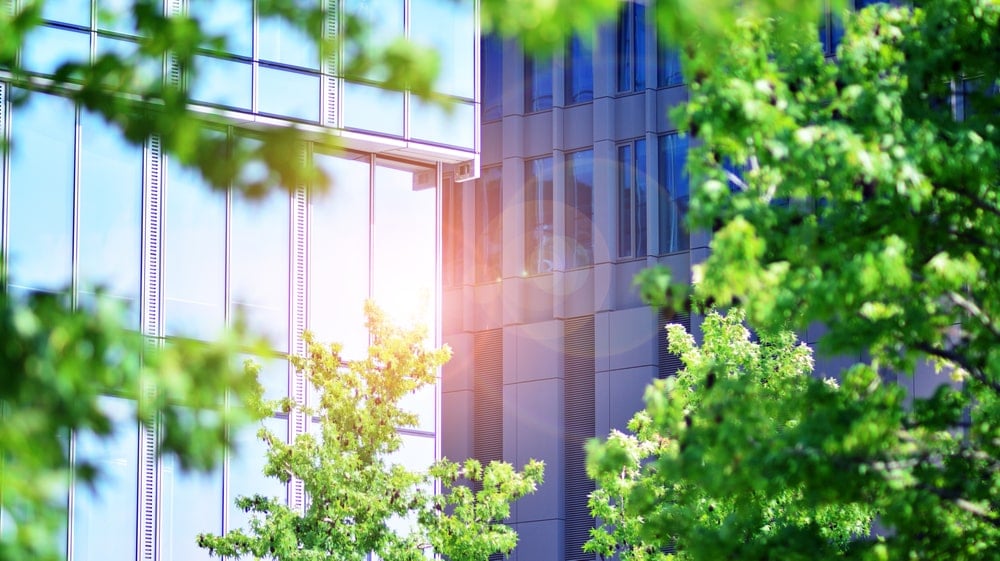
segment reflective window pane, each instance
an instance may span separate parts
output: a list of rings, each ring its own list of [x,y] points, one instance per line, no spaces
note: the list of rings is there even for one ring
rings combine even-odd
[[[248,528],[251,515],[236,506],[235,501],[237,497],[259,495],[276,499],[282,503],[287,503],[287,488],[278,479],[263,475],[263,469],[266,463],[267,445],[257,437],[258,426],[250,425],[238,431],[234,438],[235,449],[229,463],[229,495],[226,501],[228,512],[227,532],[237,528]],[[271,417],[264,421],[265,427],[281,440],[287,441],[288,419]]]
[[[632,156],[632,145],[627,145],[618,147],[618,257],[628,257],[632,255],[632,241],[633,237],[632,226],[633,177]]]
[[[8,218],[10,281],[12,287],[55,291],[69,288],[71,282],[74,166],[74,106],[64,99],[35,93],[25,105],[14,108],[12,118],[13,144],[11,160]]]
[[[593,100],[593,73],[592,48],[578,36],[574,35],[570,39],[566,55],[565,82],[566,105]]]
[[[683,85],[683,77],[681,68],[680,53],[675,49],[661,44],[659,48],[657,69],[658,73],[658,85],[662,87],[669,87]]]
[[[484,122],[501,119],[503,111],[502,101],[503,95],[502,64],[503,56],[503,45],[502,40],[498,35],[491,34],[482,36],[481,43],[481,87],[482,121]]]
[[[89,60],[90,46],[90,34],[46,26],[39,26],[30,32],[24,42],[22,53],[22,64],[26,70],[44,74],[54,74],[60,65],[68,62],[85,63]]]
[[[356,159],[317,154],[313,157],[317,166],[334,179],[329,193],[313,194],[310,206],[309,328],[320,341],[342,343],[345,357],[360,358],[366,355],[369,340],[365,322],[363,304],[369,295],[369,282],[370,168],[367,154]]]
[[[361,129],[396,136],[403,136],[404,109],[403,96],[401,92],[388,91],[377,87],[347,81],[343,81],[342,95],[343,103],[342,123],[345,128]]]
[[[205,33],[224,38],[226,42],[225,51],[234,54],[248,57],[252,55],[253,0],[189,0],[188,9],[189,15],[197,20]]]
[[[275,17],[261,17],[258,22],[258,57],[263,60],[307,68],[318,69],[319,63],[319,55],[315,41],[311,39],[307,33],[283,19]],[[317,0],[300,0],[296,2],[303,10],[314,9],[318,6]]]
[[[463,192],[464,184],[446,178],[442,187],[443,191],[442,211],[443,217],[442,231],[443,275],[443,285],[447,287],[458,286],[463,283],[464,259]]]
[[[168,165],[168,180],[166,200],[163,294],[166,334],[208,339],[216,335],[223,326],[224,318],[226,201],[223,194],[212,191],[196,173],[181,166],[171,159]]]
[[[278,69],[261,65],[258,69],[258,108],[260,112],[311,121],[318,121],[320,108],[320,78],[318,74],[309,74]]]
[[[502,170],[499,166],[482,169],[481,176],[476,185],[475,198],[476,211],[475,236],[476,279],[480,282],[493,282],[499,280],[501,276],[503,237],[502,191],[501,186]]]
[[[567,168],[566,179],[565,235],[567,268],[589,266],[593,261],[592,224],[593,214],[593,150],[586,150],[565,155]]]
[[[632,1],[623,4],[619,14],[617,36],[618,88],[619,92],[639,91],[645,87],[645,7],[643,3]]]
[[[111,296],[122,302],[128,311],[127,325],[138,329],[141,260],[142,220],[142,147],[128,144],[115,129],[93,114],[83,113],[81,118],[80,201],[78,235],[79,281],[82,294],[91,294],[94,287],[101,287]]]
[[[355,59],[366,47],[378,51],[387,45],[393,40],[404,35],[404,0],[344,0],[342,4],[346,17],[356,18],[363,23],[367,32],[365,38],[367,45],[360,44],[356,41],[347,42],[343,45],[344,53],[344,60],[349,61]],[[388,77],[384,70],[374,69],[359,77],[370,81],[385,81]]]
[[[138,466],[138,426],[134,418],[134,404],[124,399],[101,396],[100,405],[113,423],[113,434],[97,436],[90,432],[80,432],[76,438],[76,465],[87,462],[95,466],[101,475],[92,485],[77,481],[72,515],[74,526],[72,550],[74,559],[80,561],[129,561],[135,559],[136,545]]]
[[[449,95],[472,99],[474,95],[474,47],[475,35],[474,2],[449,0],[410,0],[410,39],[416,43],[434,48],[440,57],[440,69],[434,85],[434,90]]]
[[[436,301],[437,260],[436,195],[436,174],[432,168],[419,168],[401,165],[384,160],[377,165],[375,172],[374,213],[373,298],[396,322],[421,322],[434,332]]]
[[[197,74],[192,83],[191,98],[197,101],[243,109],[250,109],[252,88],[252,68],[250,64],[231,60],[207,56],[195,56],[195,62]]]
[[[688,138],[673,134],[660,136],[658,148],[659,172],[659,241],[661,253],[680,251],[688,249],[689,239],[684,224],[689,202],[689,186],[688,177],[685,169],[688,146]]]
[[[290,197],[284,190],[275,190],[263,201],[252,201],[236,196],[232,202],[230,270],[231,318],[242,317],[251,334],[265,337],[275,350],[286,351],[288,346],[288,316]]]
[[[98,0],[97,5],[98,29],[130,34],[136,34],[135,25],[135,19],[133,15],[133,10],[134,0]]]
[[[180,463],[172,459],[165,459],[161,473],[163,490],[161,528],[161,560],[166,561],[211,561],[208,550],[199,547],[196,542],[198,534],[205,533],[222,534],[222,507],[223,499],[221,470],[206,474],[180,472]]]
[[[550,58],[536,58],[532,56],[526,56],[524,61],[525,81],[525,105],[524,109],[526,113],[545,110],[552,108],[552,63]]]
[[[221,467],[209,473],[184,472],[174,455],[166,455],[161,458],[160,531],[160,561],[210,561],[208,550],[197,547],[196,536],[201,533],[221,534],[224,501],[223,490],[223,472]]]
[[[44,19],[88,27],[90,26],[91,22],[90,2],[78,0],[46,0],[42,7],[42,15]]]
[[[474,121],[474,104],[455,101],[446,107],[436,103],[429,103],[414,95],[411,99],[410,116],[410,128],[412,137],[435,143],[473,149],[475,140]]]
[[[535,274],[549,272],[553,269],[553,256],[554,236],[552,215],[553,201],[552,157],[548,157],[525,162],[525,188],[524,192],[525,224],[525,274]]]
[[[263,399],[268,400],[276,400],[289,396],[288,360],[282,358],[266,357],[251,355],[241,355],[239,366],[243,367],[247,359],[259,365],[257,380],[263,388]]]
[[[107,54],[117,56],[129,63],[139,60],[138,65],[133,65],[131,69],[134,73],[132,77],[132,89],[137,90],[153,87],[158,84],[162,78],[162,63],[160,59],[147,58],[137,59],[138,51],[138,43],[131,41],[98,36],[96,53],[98,58]]]

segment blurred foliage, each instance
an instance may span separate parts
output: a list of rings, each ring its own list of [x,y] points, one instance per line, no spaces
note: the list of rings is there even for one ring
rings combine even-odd
[[[533,491],[542,480],[543,464],[532,460],[520,474],[506,463],[493,462],[484,468],[472,459],[461,466],[442,459],[422,472],[399,463],[393,455],[401,450],[403,440],[398,430],[418,426],[417,414],[403,409],[400,402],[406,395],[435,383],[438,369],[450,356],[450,349],[426,349],[427,329],[403,329],[391,326],[380,311],[370,303],[365,307],[373,343],[364,359],[344,360],[339,344],[322,345],[307,335],[308,357],[292,357],[296,368],[309,379],[319,399],[315,408],[287,400],[269,404],[285,413],[319,421],[317,426],[290,444],[262,427],[259,436],[269,447],[264,474],[286,483],[294,479],[301,481],[309,500],[303,512],[262,495],[236,498],[237,505],[252,516],[249,530],[236,529],[223,536],[200,535],[197,542],[213,554],[228,558],[362,561],[372,551],[385,561],[425,560],[424,550],[430,547],[456,561],[484,561],[494,552],[508,553],[516,543],[516,533],[501,523],[509,514],[510,502]],[[435,478],[447,489],[443,494],[434,495]],[[481,489],[474,493],[464,484],[477,481]]]
[[[760,433],[779,445],[768,462],[746,465],[752,441],[728,440],[741,471],[724,471],[752,489],[768,488],[769,481],[798,486],[804,497],[822,497],[823,506],[871,505],[882,529],[877,537],[855,540],[837,556],[854,559],[981,559],[995,556],[1000,538],[1000,304],[1000,250],[995,242],[1000,226],[1000,80],[1000,4],[978,0],[937,0],[901,7],[880,4],[843,16],[846,31],[834,58],[825,58],[813,24],[777,13],[738,18],[710,54],[685,50],[690,101],[672,115],[693,141],[688,167],[693,179],[690,227],[713,231],[710,256],[693,270],[693,303],[702,309],[740,305],[749,323],[762,332],[824,324],[820,347],[826,353],[851,353],[870,362],[842,373],[843,389],[813,392],[795,432]],[[676,542],[694,559],[718,559],[711,551],[730,551],[741,559],[810,558],[808,545],[833,544],[819,524],[771,536],[765,549],[753,547],[746,534],[721,532],[738,521],[726,518],[703,540]],[[658,528],[663,539],[685,527],[669,504],[652,502],[647,491],[635,492],[631,510],[648,538]],[[932,367],[942,373],[936,391],[914,395],[882,380],[896,378],[913,388],[909,375]],[[649,301],[665,302],[664,287],[687,282],[662,270],[640,282]],[[764,400],[739,405],[748,425],[771,407]],[[648,396],[650,409],[670,408],[665,386]],[[810,425],[829,434],[822,442],[801,430]],[[745,388],[729,389],[734,399],[745,400]],[[700,480],[713,490],[713,473]],[[807,455],[794,463],[787,457],[798,452]],[[712,438],[730,438],[721,427]]]
[[[228,393],[238,400],[251,400],[261,392],[253,368],[245,369],[234,360],[241,337],[237,331],[212,344],[178,340],[164,347],[120,326],[122,311],[109,299],[98,298],[92,308],[73,310],[66,294],[37,293],[17,296],[0,289],[0,501],[4,527],[0,542],[0,560],[33,560],[54,558],[64,537],[70,473],[70,436],[72,431],[110,438],[116,428],[98,400],[102,394],[122,397],[136,402],[134,423],[157,428],[161,454],[175,455],[183,468],[205,470],[217,465],[223,451],[232,444],[230,429],[257,417],[253,409],[226,407],[224,396]],[[103,476],[98,465],[77,457],[72,470],[75,485],[89,485]]]

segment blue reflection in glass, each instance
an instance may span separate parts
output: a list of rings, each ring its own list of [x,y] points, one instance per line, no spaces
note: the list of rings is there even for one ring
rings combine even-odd
[[[534,274],[551,272],[554,264],[553,183],[552,157],[546,157],[525,162],[524,197],[525,224],[524,253],[526,274]]]
[[[249,57],[252,53],[253,9],[253,0],[189,0],[188,11],[189,15],[198,21],[203,31],[211,35],[220,36],[226,40],[225,51],[237,55]]]
[[[25,105],[14,108],[11,121],[13,137],[11,160],[8,220],[10,263],[10,282],[12,287],[55,291],[69,288],[71,282],[74,166],[74,106],[65,99],[35,93]]]
[[[402,93],[387,90],[373,86],[346,81],[343,82],[343,109],[342,123],[345,128],[361,129],[396,136],[403,136],[404,105]]]
[[[86,27],[90,27],[91,21],[90,1],[72,0],[46,0],[42,6],[42,17],[48,20],[78,25]]]
[[[565,104],[568,105],[593,100],[593,75],[592,48],[577,35],[573,35],[570,39],[566,55],[565,84]]]
[[[242,429],[234,435],[235,448],[229,463],[229,495],[226,501],[228,512],[227,532],[237,528],[248,528],[251,515],[236,506],[235,501],[236,497],[259,495],[277,499],[281,503],[287,503],[287,487],[277,479],[263,475],[263,468],[266,462],[267,445],[257,438],[258,427],[251,425]],[[287,442],[288,419],[271,417],[263,421],[264,426],[280,440]]]
[[[318,70],[319,64],[319,55],[316,42],[311,39],[307,33],[283,19],[275,17],[261,17],[258,22],[258,59]],[[317,8],[318,4],[315,0],[299,0],[296,4],[304,10]]]
[[[419,322],[427,326],[433,335],[435,323],[437,263],[436,254],[437,229],[436,224],[436,175],[434,169],[406,166],[385,160],[379,160],[375,173],[373,247],[373,298],[395,321],[404,323]]]
[[[113,431],[111,435],[97,436],[90,432],[80,432],[76,439],[76,465],[85,462],[93,464],[102,475],[91,486],[78,481],[75,486],[75,499],[72,513],[74,526],[72,550],[74,559],[81,561],[134,561],[136,548],[138,465],[138,426],[134,418],[134,403],[120,398],[100,397],[99,404],[112,421]]]
[[[252,89],[252,69],[251,64],[208,56],[195,56],[196,78],[192,81],[191,98],[197,101],[214,104],[250,110]]]
[[[474,143],[475,109],[473,104],[455,101],[446,107],[436,102],[427,102],[414,94],[411,98],[411,106],[409,110],[411,137],[436,143],[473,149]]]
[[[224,322],[226,200],[223,194],[212,191],[196,173],[170,160],[168,166],[164,246],[164,272],[163,285],[166,335],[179,335],[207,339],[217,335]]]
[[[51,27],[43,25],[33,29],[27,36],[23,44],[22,57],[22,64],[27,70],[43,74],[54,74],[60,65],[67,62],[80,63],[85,63],[89,60],[90,44],[90,33],[83,33],[60,28]]]
[[[234,198],[232,204],[230,271],[231,297],[231,317],[242,315],[251,334],[264,336],[275,349],[285,351],[288,347],[289,244],[290,198],[284,190],[273,190],[265,200],[250,201],[240,197]]]
[[[98,29],[136,35],[135,22],[133,11],[134,0],[98,0],[97,5]]]
[[[503,82],[502,78],[503,42],[499,35],[492,34],[482,36],[481,43],[481,88],[482,118],[484,122],[502,118],[503,108]]]
[[[475,34],[474,3],[470,1],[442,0],[410,0],[410,39],[416,43],[431,47],[440,55],[440,70],[435,82],[434,90],[445,94],[472,99],[474,95],[474,50]]]
[[[318,74],[309,74],[279,69],[261,65],[258,69],[258,112],[314,121],[319,121],[320,97],[320,78]]]
[[[689,240],[684,223],[689,203],[689,179],[685,168],[688,149],[688,138],[673,133],[659,137],[658,142],[659,176],[659,219],[660,229],[659,234],[660,252],[665,253],[689,249]]]
[[[257,379],[263,389],[263,396],[265,400],[275,400],[289,396],[289,383],[288,360],[281,358],[251,355],[240,355],[239,366],[243,367],[246,363],[245,361],[249,360],[258,365],[259,369]]]
[[[404,32],[404,0],[344,0],[343,7],[345,15],[357,17],[365,24],[366,34],[366,45],[359,41],[347,41],[343,46],[345,52],[343,59],[349,61],[358,56],[364,48],[380,49],[396,38],[403,36]],[[388,77],[386,72],[376,69],[365,74],[362,78],[374,81],[384,81]]]
[[[223,484],[223,472],[221,466],[209,473],[184,471],[175,456],[171,454],[161,457],[160,496],[160,561],[209,561],[208,551],[196,546],[196,536],[201,533],[221,534],[223,530],[222,521],[224,503]],[[181,414],[193,415],[195,411],[181,408]],[[215,415],[202,410],[201,415]]]
[[[138,43],[133,41],[109,38],[100,35],[97,39],[96,50],[97,58],[107,54],[116,55],[132,65],[133,75],[132,89],[137,90],[151,87],[159,83],[162,77],[162,60],[150,58],[138,59]],[[138,61],[137,66],[134,62]]]
[[[79,275],[80,291],[89,294],[94,287],[101,286],[112,296],[122,301],[128,310],[127,325],[137,329],[139,324],[138,301],[140,292],[142,201],[142,147],[128,144],[114,128],[106,124],[102,118],[89,113],[83,113],[81,118],[80,199],[78,242]]]
[[[566,155],[565,221],[566,265],[571,268],[589,266],[593,261],[593,234],[592,230],[593,210],[593,150],[585,150]]]
[[[524,65],[526,86],[525,91],[525,105],[524,109],[526,113],[550,109],[552,105],[553,72],[551,59],[546,57],[542,58],[535,58],[532,54],[525,57]]]
[[[309,328],[320,341],[342,343],[344,357],[355,359],[365,357],[369,341],[365,321],[363,305],[369,294],[370,165],[367,155],[354,159],[318,154],[314,156],[316,166],[334,179],[329,193],[315,194],[310,199]]]

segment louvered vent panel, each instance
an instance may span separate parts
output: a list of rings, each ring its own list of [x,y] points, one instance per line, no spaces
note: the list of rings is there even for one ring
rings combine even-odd
[[[163,158],[160,139],[152,136],[147,142],[144,153],[143,174],[143,233],[142,328],[148,339],[147,347],[152,351],[161,346],[157,338],[162,335],[160,286],[161,276],[162,235]],[[143,419],[140,436],[140,471],[138,556],[143,561],[155,561],[157,557],[156,527],[157,523],[156,509],[158,492],[157,419],[151,416]],[[151,400],[155,398],[155,387],[148,385],[142,389],[145,398]]]
[[[145,335],[156,337],[161,336],[161,300],[160,296],[162,239],[161,233],[163,202],[163,158],[160,139],[155,136],[148,140],[144,156],[144,172],[143,251],[143,280],[142,309],[143,317],[142,324]]]
[[[474,436],[473,453],[476,458],[485,464],[491,461],[499,461],[503,459],[503,343],[502,330],[496,329],[474,334]]]
[[[323,73],[324,107],[323,124],[330,127],[335,127],[339,126],[337,109],[339,80],[337,79],[339,62],[338,57],[340,47],[337,41],[339,37],[339,11],[338,0],[327,0],[327,14],[325,22],[324,34],[329,50],[323,62],[324,66]]]
[[[154,561],[158,558],[157,551],[157,522],[158,472],[157,442],[158,438],[157,419],[151,415],[142,419],[140,430],[140,455],[138,533],[138,553],[140,561]],[[142,389],[146,400],[155,400],[155,388],[150,384]],[[151,350],[157,350],[160,345],[160,340],[149,338],[146,346]]]
[[[167,85],[177,87],[182,86],[182,70],[176,56],[172,52],[168,52],[166,59],[166,75]],[[184,0],[168,0],[165,5],[166,16],[178,16],[184,13]]]
[[[473,427],[474,435],[473,456],[485,465],[490,461],[503,461],[503,338],[501,328],[477,333],[474,338],[474,396]],[[489,557],[489,561],[502,561],[503,554],[494,554]],[[472,486],[476,492],[482,488],[478,482]]]
[[[595,436],[595,351],[594,316],[566,319],[564,323],[564,370],[565,458],[565,553],[567,561],[594,560],[594,555],[583,552],[582,547],[589,538],[593,522],[587,503],[589,495],[594,489],[594,484],[586,475],[584,446],[587,440]]]
[[[292,250],[291,284],[292,290],[292,323],[290,347],[295,355],[304,356],[306,351],[303,336],[307,322],[307,276],[308,272],[307,219],[308,212],[307,189],[305,185],[298,185],[293,195],[291,224]],[[307,398],[307,382],[304,376],[289,365],[292,370],[292,398],[298,403],[305,403]],[[293,479],[290,491],[291,507],[302,511],[306,507],[306,496],[303,483],[298,479]],[[297,410],[292,416],[292,439],[307,432],[309,420],[305,414]],[[306,164],[307,154],[304,145],[300,151],[301,164]]]
[[[690,313],[675,313],[669,316],[666,312],[661,311],[658,316],[657,330],[658,368],[658,378],[662,379],[675,375],[683,366],[679,356],[668,351],[667,333],[664,327],[668,324],[673,323],[681,324],[689,333],[691,329]]]

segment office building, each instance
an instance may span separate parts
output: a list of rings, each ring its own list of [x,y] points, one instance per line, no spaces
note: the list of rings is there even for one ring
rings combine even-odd
[[[668,352],[663,324],[680,323],[698,335],[698,319],[682,313],[666,318],[642,304],[632,282],[637,271],[656,264],[668,266],[678,280],[690,279],[691,266],[707,258],[710,238],[707,232],[690,232],[683,226],[691,183],[684,170],[689,140],[670,119],[670,111],[688,99],[677,53],[663,46],[643,1],[623,1],[617,22],[600,28],[590,42],[573,37],[559,54],[539,59],[526,55],[518,44],[487,35],[481,39],[482,174],[474,185],[451,186],[444,191],[444,340],[455,350],[455,359],[444,368],[442,450],[449,458],[503,459],[521,466],[531,458],[546,461],[545,483],[537,493],[516,503],[509,522],[521,535],[511,560],[595,560],[581,549],[593,524],[586,502],[593,485],[586,475],[582,444],[589,438],[607,436],[611,429],[622,430],[642,404],[643,393],[650,380],[675,374],[681,363]],[[831,377],[863,356],[837,356],[817,359],[816,374]],[[827,53],[831,58],[844,29],[829,13],[819,32]],[[901,380],[914,395],[928,395],[938,382],[923,365],[917,377]],[[820,338],[823,328],[815,326],[799,336],[810,345]]]
[[[363,322],[363,301],[370,296],[400,320],[416,317],[430,324],[433,341],[440,344],[440,195],[458,167],[473,175],[479,153],[476,2],[455,4],[447,0],[355,0],[328,3],[324,33],[336,36],[345,9],[377,25],[376,37],[407,36],[440,51],[444,70],[436,88],[454,101],[450,112],[406,92],[384,90],[365,78],[348,80],[338,75],[337,56],[322,60],[315,45],[278,20],[261,17],[253,0],[164,0],[165,14],[196,16],[208,31],[227,37],[225,52],[206,50],[195,58],[200,74],[189,86],[200,111],[234,142],[252,140],[254,130],[295,125],[317,140],[304,143],[300,154],[336,178],[327,194],[305,185],[286,186],[255,202],[209,188],[204,180],[163,153],[156,137],[139,146],[127,143],[104,120],[55,95],[33,94],[23,106],[10,101],[22,93],[0,74],[0,129],[14,147],[2,160],[2,240],[12,292],[70,290],[76,305],[85,306],[98,286],[125,305],[128,325],[162,345],[174,337],[210,339],[241,315],[252,333],[266,338],[274,356],[265,358],[261,377],[267,397],[307,398],[306,382],[290,367],[287,356],[305,351],[301,333],[310,328],[320,339],[342,341],[348,358],[364,354],[368,339]],[[130,421],[132,403],[109,394],[103,402],[119,424],[112,440],[77,433],[68,440],[73,458],[93,461],[110,475],[93,488],[73,483],[66,496],[70,517],[62,545],[72,561],[186,561],[209,558],[193,541],[199,532],[220,533],[246,524],[246,515],[234,507],[234,496],[262,492],[301,507],[306,499],[300,485],[285,486],[262,476],[263,448],[252,427],[237,435],[238,448],[217,472],[202,475],[183,473],[171,458],[156,458],[156,431]],[[22,65],[44,81],[63,60],[88,61],[106,52],[129,54],[138,47],[133,24],[126,17],[107,19],[107,13],[128,14],[128,1],[46,1],[43,23],[29,34],[19,55]],[[406,404],[420,413],[419,427],[404,432],[405,455],[419,468],[439,456],[439,386],[413,396]],[[266,422],[271,430],[290,439],[307,430],[307,419],[277,414]],[[139,71],[139,80],[187,80],[186,74],[167,60]]]

